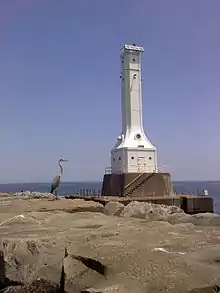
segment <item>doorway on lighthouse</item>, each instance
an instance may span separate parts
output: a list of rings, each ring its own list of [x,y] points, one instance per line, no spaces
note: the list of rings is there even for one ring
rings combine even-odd
[[[139,157],[137,158],[138,172],[141,173],[146,171],[146,158],[144,157]]]

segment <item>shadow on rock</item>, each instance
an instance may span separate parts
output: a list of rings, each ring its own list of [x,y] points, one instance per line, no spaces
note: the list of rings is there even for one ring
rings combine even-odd
[[[64,257],[63,258],[61,272],[60,281],[59,285],[53,282],[40,278],[37,279],[25,284],[11,280],[5,277],[5,268],[4,253],[0,250],[0,292],[5,293],[65,293],[65,286],[66,276],[64,266],[64,259],[68,256],[68,252],[65,247]],[[97,272],[99,274],[106,278],[107,267],[98,261],[91,258],[81,256],[77,255],[70,255],[70,257],[82,263],[86,267]],[[80,291],[83,292],[88,292],[86,291]]]
[[[10,286],[16,287],[16,291],[18,287],[19,289],[21,285],[24,285],[20,282],[15,281],[8,279],[5,275],[5,268],[4,255],[3,251],[0,251],[0,292],[5,292],[4,289]]]
[[[220,287],[217,285],[212,285],[214,286],[209,286],[201,288],[195,288],[189,291],[189,293],[211,293],[220,292]]]

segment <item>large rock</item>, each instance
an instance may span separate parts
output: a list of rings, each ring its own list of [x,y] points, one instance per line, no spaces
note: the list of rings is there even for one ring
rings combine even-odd
[[[5,266],[3,280],[6,276],[10,280],[32,284],[38,278],[43,277],[54,284],[59,284],[62,265],[63,264],[66,277],[65,288],[67,292],[120,292],[124,293],[133,292],[137,293],[176,292],[188,292],[195,289],[220,284],[219,265],[219,251],[220,227],[199,226],[199,228],[190,223],[173,224],[163,221],[150,221],[146,216],[142,219],[131,217],[117,217],[105,215],[104,213],[94,211],[85,211],[86,208],[99,207],[96,203],[86,202],[79,200],[63,200],[57,201],[29,199],[25,200],[11,198],[1,204],[0,200],[0,248],[4,255]],[[91,260],[96,260],[107,269],[105,276],[97,272],[98,265]],[[90,258],[90,266],[86,265],[79,256]],[[63,261],[65,247],[67,247],[68,254]]]
[[[121,216],[120,215],[122,211],[125,207],[124,204],[123,204],[119,202],[112,201],[108,202],[105,206],[104,211],[107,215],[117,216]]]
[[[122,216],[127,218],[130,217],[140,218],[152,221],[153,220],[165,220],[167,216],[178,213],[179,214],[184,214],[184,211],[179,208],[180,207],[175,206],[171,206],[154,204],[145,202],[132,201],[132,202],[127,205],[124,209],[121,214]]]
[[[19,197],[25,199],[41,199],[45,198],[50,199],[56,199],[56,196],[51,193],[32,192],[30,191],[21,191],[23,192],[18,192],[13,194],[14,196]]]
[[[64,211],[68,213],[83,212],[88,212],[86,211],[95,212],[103,212],[104,208],[102,204],[92,201],[88,201],[81,199],[68,200],[63,198],[60,200],[56,200],[48,198],[37,199],[33,199],[18,197],[19,198],[11,197],[5,197],[1,199],[0,212],[0,222],[2,216],[6,213],[12,215],[18,215],[18,213],[37,211],[40,212],[51,212]],[[8,218],[10,217],[5,217]]]
[[[193,215],[183,214],[175,214],[171,215],[166,218],[167,221],[173,224],[184,223],[191,223],[195,225],[204,226],[220,226],[220,216],[219,214],[207,213],[202,213]]]

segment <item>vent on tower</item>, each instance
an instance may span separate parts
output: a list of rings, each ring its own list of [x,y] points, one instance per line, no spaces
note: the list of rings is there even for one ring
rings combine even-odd
[[[138,132],[138,134],[136,134],[136,138],[139,139],[141,138],[141,136]]]

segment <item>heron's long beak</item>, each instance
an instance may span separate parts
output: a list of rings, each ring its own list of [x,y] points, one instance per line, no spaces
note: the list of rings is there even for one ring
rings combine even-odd
[[[60,159],[59,162],[65,162],[69,160],[66,159]]]

